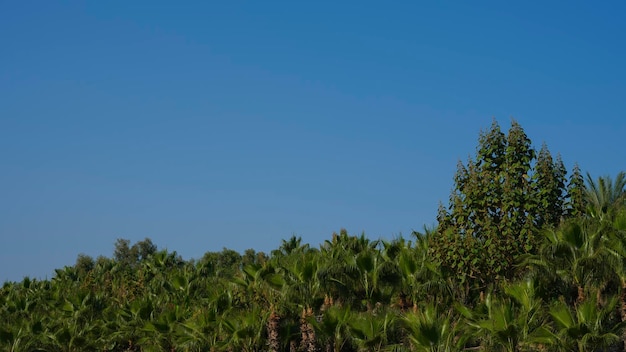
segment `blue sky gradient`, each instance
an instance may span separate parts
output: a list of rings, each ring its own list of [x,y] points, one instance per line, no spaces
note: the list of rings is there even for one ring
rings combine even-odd
[[[544,141],[555,155],[560,152],[569,170],[575,162],[593,175],[614,175],[625,168],[626,102],[626,3],[619,1],[598,3],[568,2],[442,2],[437,4],[362,2],[191,2],[180,4],[167,1],[51,2],[0,3],[0,280],[20,280],[24,276],[51,278],[55,268],[73,264],[78,253],[110,256],[117,237],[137,241],[149,236],[159,247],[175,250],[187,259],[226,247],[241,251],[250,248],[269,252],[294,233],[315,247],[344,226],[351,233],[390,239],[434,223],[438,202],[447,202],[457,161],[474,154],[479,131],[489,127],[494,116],[506,130],[512,117],[518,120],[538,149]]]

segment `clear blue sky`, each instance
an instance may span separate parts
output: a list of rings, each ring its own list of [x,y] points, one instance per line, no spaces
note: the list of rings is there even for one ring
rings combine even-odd
[[[434,223],[439,201],[447,201],[457,161],[475,152],[479,130],[488,128],[494,116],[506,130],[512,116],[520,122],[537,148],[545,141],[554,154],[561,153],[569,170],[575,162],[595,176],[614,175],[625,168],[626,102],[626,2],[445,2],[421,4],[417,2],[295,1],[211,1],[178,3],[153,1],[32,2],[10,1],[0,3],[0,281],[51,277],[55,268],[73,264],[78,253],[111,256],[117,237],[137,241],[149,236],[160,248],[175,250],[187,260],[226,247],[241,251],[250,248],[269,252],[294,233],[315,247],[343,227],[372,238],[391,238]]]

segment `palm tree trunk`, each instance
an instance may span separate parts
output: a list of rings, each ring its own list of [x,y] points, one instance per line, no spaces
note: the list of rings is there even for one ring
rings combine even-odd
[[[584,289],[582,286],[578,286],[577,288],[577,292],[576,305],[577,306],[584,301],[585,297]]]
[[[302,349],[306,352],[317,352],[316,343],[315,332],[312,326],[308,321],[309,318],[313,316],[313,312],[312,308],[304,308],[301,317],[300,324],[301,322]]]
[[[325,352],[333,352],[334,348],[333,343],[334,342],[330,341],[326,343],[325,348]]]
[[[272,311],[269,318],[268,327],[268,343],[270,352],[279,352],[280,348],[279,329],[280,320],[280,316],[273,310]]]
[[[405,313],[411,305],[409,302],[408,297],[405,293],[401,293],[398,300],[398,306],[399,308],[402,313]]]
[[[622,320],[622,322],[626,322],[626,281],[622,283],[622,293],[620,296],[620,316]],[[626,332],[625,330],[622,334],[622,351],[626,351]]]

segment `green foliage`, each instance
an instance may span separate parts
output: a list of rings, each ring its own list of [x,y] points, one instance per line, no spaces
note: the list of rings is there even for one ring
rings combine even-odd
[[[554,161],[544,142],[538,155],[535,167],[535,172],[533,176],[535,189],[533,190],[536,197],[535,200],[537,207],[537,219],[534,221],[539,229],[545,225],[553,226],[557,225],[565,214],[566,210],[565,206],[566,174],[566,170],[560,155]]]
[[[466,339],[458,334],[458,330],[453,328],[451,312],[441,313],[434,304],[427,304],[414,312],[408,312],[402,319],[402,323],[408,333],[408,337],[415,351],[426,352],[447,352],[459,350],[463,345]]]
[[[355,236],[342,229],[316,249],[293,235],[269,255],[249,249],[242,254],[226,248],[219,252],[208,252],[198,261],[185,261],[175,252],[160,250],[148,239],[132,244],[122,238],[115,243],[113,258],[78,256],[75,265],[56,269],[53,279],[41,281],[25,278],[20,282],[6,282],[0,289],[0,351],[106,351],[117,352],[160,351],[346,351],[610,351],[626,340],[626,213],[623,172],[615,178],[583,179],[576,165],[566,186],[566,172],[560,157],[552,158],[545,145],[536,154],[522,128],[515,121],[505,135],[495,121],[490,130],[480,135],[476,159],[458,167],[449,207],[440,207],[437,227],[414,233],[414,243],[401,237],[391,241],[371,240],[363,234]]]
[[[415,243],[400,238],[390,242],[369,240],[363,235],[352,237],[344,230],[315,250],[297,240],[288,242],[265,261],[249,263],[256,253],[248,252],[247,258],[229,250],[206,255],[204,259],[212,259],[210,271],[208,261],[184,262],[175,252],[157,251],[130,267],[123,261],[99,258],[88,271],[79,269],[82,265],[58,269],[50,282],[25,279],[18,283],[6,283],[0,290],[0,350],[106,351],[196,351],[263,350],[270,346],[272,351],[304,350],[347,351],[457,351],[472,349],[513,351],[585,349],[593,345],[613,345],[623,336],[622,307],[626,307],[623,264],[626,260],[626,210],[619,210],[611,222],[594,217],[572,218],[539,236],[540,249],[537,254],[525,256],[528,278],[496,285],[475,303],[465,302],[458,293],[465,288],[457,282],[448,280],[430,258],[432,237],[440,235],[430,230],[415,234]],[[577,297],[578,287],[584,296]]]
[[[126,239],[118,239],[115,244],[114,254],[113,256],[116,261],[123,264],[125,266],[131,268],[137,265],[139,262],[148,258],[152,255],[157,252],[157,248],[148,237],[142,241],[140,241],[130,246],[130,240]]]
[[[480,134],[476,158],[465,165],[460,162],[454,180],[455,184],[448,209],[441,206],[439,210],[437,236],[432,237],[431,250],[434,257],[447,274],[457,279],[464,288],[463,295],[467,296],[474,292],[487,290],[501,280],[510,280],[520,275],[516,264],[521,255],[537,252],[537,230],[544,226],[557,226],[565,213],[565,169],[559,156],[555,162],[544,144],[537,157],[530,140],[517,122],[513,121],[507,135],[500,130],[499,125],[494,121],[490,129]]]
[[[312,323],[316,333],[319,338],[321,343],[326,346],[328,351],[340,352],[344,346],[350,344],[350,336],[349,323],[353,318],[353,314],[349,307],[332,306],[326,310],[319,321],[316,319],[310,319],[310,323]]]
[[[533,281],[529,280],[508,284],[504,287],[504,294],[499,297],[489,293],[484,300],[474,310],[459,304],[457,308],[470,328],[465,331],[466,337],[471,336],[478,339],[481,345],[491,351],[505,351],[510,352],[526,350],[537,350],[538,346],[551,341],[548,337],[550,333],[546,324],[547,317],[542,300],[536,296],[536,289]]]
[[[568,201],[566,207],[566,215],[569,217],[581,217],[585,214],[587,206],[586,190],[585,183],[582,173],[578,165],[575,164],[571,175],[567,189],[567,197]]]
[[[599,177],[596,181],[587,173],[587,187],[585,192],[587,208],[587,212],[590,216],[602,219],[612,218],[617,210],[623,207],[626,203],[626,172],[619,172],[615,180],[608,176]]]
[[[609,297],[604,304],[600,304],[594,297],[591,297],[575,307],[571,307],[562,302],[555,302],[550,309],[550,315],[555,324],[555,332],[550,336],[549,344],[554,346],[557,351],[603,351],[617,343],[625,327],[625,322],[617,322],[611,317],[618,303],[617,297]]]
[[[83,254],[79,254],[76,260],[76,262],[74,266],[76,270],[80,276],[84,276],[86,275],[94,269],[95,265],[95,261],[89,256]]]
[[[390,312],[378,312],[375,314],[371,312],[362,313],[357,315],[348,322],[350,333],[353,342],[359,351],[380,351],[383,347],[389,344],[388,337],[394,335],[389,332],[394,329],[396,324],[396,315]]]
[[[212,268],[214,269],[216,275],[223,278],[232,277],[238,272],[242,263],[242,258],[240,254],[233,250],[225,248],[220,252],[206,252],[201,260],[200,259],[199,265]]]

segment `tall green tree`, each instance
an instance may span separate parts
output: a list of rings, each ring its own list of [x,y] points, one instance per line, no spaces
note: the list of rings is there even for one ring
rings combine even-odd
[[[564,213],[565,193],[565,169],[559,157],[555,162],[545,146],[541,150],[538,157],[521,125],[513,121],[507,134],[502,132],[496,120],[487,132],[481,132],[475,160],[469,160],[467,164],[459,163],[454,180],[454,187],[448,208],[441,206],[438,215],[439,226],[430,247],[435,258],[449,275],[459,280],[466,295],[471,291],[483,290],[501,280],[509,280],[517,276],[516,263],[520,255],[537,252],[537,229],[542,226],[557,226]]]
[[[564,215],[565,207],[566,175],[567,171],[560,156],[557,156],[556,160],[553,159],[545,143],[544,143],[538,154],[533,177],[535,189],[534,192],[536,197],[534,198],[537,208],[537,219],[535,219],[536,224],[539,228],[547,224],[553,226],[559,223]]]
[[[567,188],[566,216],[570,218],[573,217],[579,217],[585,215],[587,204],[585,181],[578,164],[575,164],[572,171]]]

